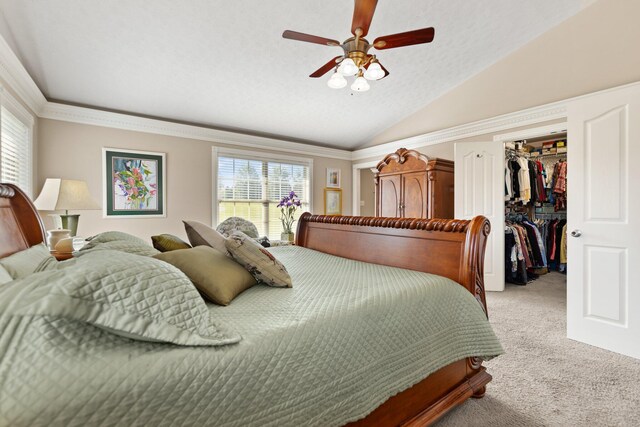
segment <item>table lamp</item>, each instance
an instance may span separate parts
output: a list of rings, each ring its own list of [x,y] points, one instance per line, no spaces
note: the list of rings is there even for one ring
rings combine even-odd
[[[86,182],[77,180],[47,178],[40,194],[33,204],[38,210],[47,211],[65,210],[65,215],[60,215],[63,229],[70,229],[70,236],[76,236],[79,218],[79,214],[69,214],[69,210],[87,210],[100,209],[100,205],[91,196]]]

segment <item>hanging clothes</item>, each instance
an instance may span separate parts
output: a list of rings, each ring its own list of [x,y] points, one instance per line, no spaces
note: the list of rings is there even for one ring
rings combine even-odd
[[[543,203],[547,201],[547,197],[545,185],[546,179],[546,172],[544,167],[542,163],[538,160],[536,160],[535,165],[537,172],[537,177],[536,182],[538,190],[538,197],[537,201]]]
[[[554,206],[555,211],[566,210],[566,185],[567,165],[567,161],[560,161],[555,165],[554,172],[555,180],[554,178],[553,192],[555,197]]]
[[[540,203],[548,202],[547,177],[547,173],[544,164],[537,159],[534,160],[512,152],[505,158],[505,200],[521,205],[533,205]]]
[[[528,162],[524,157],[518,157],[517,159],[520,167],[518,179],[519,179],[520,193],[520,199],[523,204],[527,204],[531,198],[531,189]]]
[[[525,217],[514,220],[508,220],[505,227],[505,257],[506,267],[505,280],[510,283],[520,284],[524,284],[538,277],[533,270],[547,267],[547,250],[544,244],[543,236],[537,225]]]
[[[511,200],[513,197],[513,191],[512,187],[513,177],[513,171],[511,167],[511,161],[508,157],[505,160],[505,200]]]

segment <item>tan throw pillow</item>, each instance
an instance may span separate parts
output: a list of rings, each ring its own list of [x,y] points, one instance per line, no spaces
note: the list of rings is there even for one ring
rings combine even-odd
[[[234,231],[230,235],[226,242],[226,247],[233,258],[241,264],[260,282],[275,287],[292,287],[292,283],[291,278],[283,264],[276,259],[271,253],[254,240],[242,232]]]
[[[192,246],[185,242],[176,236],[169,234],[162,234],[151,237],[152,243],[154,248],[161,252],[165,252],[182,249],[188,249]]]
[[[155,255],[154,258],[167,262],[182,271],[193,283],[198,290],[210,301],[220,305],[228,305],[236,296],[257,283],[253,276],[246,271],[242,266],[229,257],[217,250],[206,246],[198,246],[193,248],[176,250]]]
[[[220,233],[208,226],[197,221],[183,221],[188,239],[193,247],[200,246],[209,246],[225,254],[228,252],[225,246],[226,238]]]

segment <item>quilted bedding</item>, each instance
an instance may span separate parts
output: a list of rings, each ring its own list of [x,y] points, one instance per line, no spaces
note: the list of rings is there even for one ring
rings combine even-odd
[[[293,289],[256,286],[244,292],[227,307],[207,305],[212,322],[240,335],[239,343],[212,347],[189,347],[132,340],[77,320],[49,315],[12,316],[2,326],[0,337],[0,425],[107,425],[326,426],[339,425],[364,417],[389,397],[409,387],[445,365],[468,356],[494,357],[503,351],[476,299],[462,287],[444,277],[353,261],[294,246],[272,248],[272,252],[284,263],[293,278]]]

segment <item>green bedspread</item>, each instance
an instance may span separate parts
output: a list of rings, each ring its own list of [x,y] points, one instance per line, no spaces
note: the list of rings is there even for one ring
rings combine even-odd
[[[11,336],[0,335],[0,425],[100,425],[333,426],[359,419],[393,395],[409,387],[445,365],[469,356],[492,358],[503,351],[476,299],[463,287],[443,277],[353,261],[294,246],[272,248],[272,253],[284,263],[293,278],[293,289],[256,286],[241,294],[227,307],[208,305],[211,321],[241,335],[240,343],[214,347],[188,347],[131,340],[71,319],[35,315],[14,320]]]

